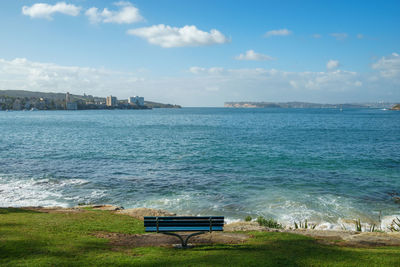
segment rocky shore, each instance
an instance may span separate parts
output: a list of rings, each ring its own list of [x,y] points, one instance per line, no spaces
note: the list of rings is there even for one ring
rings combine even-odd
[[[397,104],[390,109],[392,110],[400,110],[400,104]]]
[[[329,244],[342,246],[359,247],[396,246],[400,246],[400,232],[364,232],[328,230],[300,229],[275,229],[262,226],[253,221],[249,222],[241,221],[227,224],[225,224],[223,233],[214,233],[201,236],[196,240],[200,243],[212,240],[218,240],[224,243],[233,243],[242,242],[249,238],[240,234],[235,234],[238,232],[251,232],[256,231],[277,232],[297,234],[307,236],[314,238],[319,242],[325,244]],[[176,214],[165,210],[146,208],[139,208],[125,209],[122,207],[111,205],[82,205],[71,208],[53,207],[25,207],[25,209],[48,213],[71,213],[88,212],[91,210],[96,210],[107,211],[118,214],[125,215],[141,220],[146,216],[176,216]],[[175,241],[169,237],[162,237],[161,241],[159,236],[155,241],[150,233],[143,235],[135,235],[134,239],[124,236],[116,235],[98,236],[108,238],[117,242],[124,242],[120,240],[131,240],[128,242],[133,242],[144,243],[149,245],[162,243],[168,244]]]

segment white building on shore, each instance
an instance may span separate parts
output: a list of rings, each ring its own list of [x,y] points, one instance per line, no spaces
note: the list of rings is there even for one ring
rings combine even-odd
[[[129,97],[128,100],[129,104],[135,104],[139,106],[144,106],[144,97],[135,96],[133,97]]]

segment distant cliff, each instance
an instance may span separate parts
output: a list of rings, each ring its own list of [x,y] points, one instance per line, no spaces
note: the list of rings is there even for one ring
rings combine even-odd
[[[400,104],[397,104],[395,105],[390,109],[393,110],[400,110]]]
[[[318,103],[298,102],[225,102],[224,107],[235,108],[390,108],[394,103],[386,103],[382,102],[372,103],[355,103],[333,104],[322,104]]]

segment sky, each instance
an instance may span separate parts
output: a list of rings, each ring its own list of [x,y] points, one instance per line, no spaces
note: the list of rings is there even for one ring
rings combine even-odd
[[[167,0],[106,1],[82,0],[58,1],[16,0],[1,0],[0,5],[0,90],[24,90],[50,92],[66,92],[99,96],[113,95],[121,99],[136,95],[144,96],[146,100],[190,106],[223,106],[224,102],[235,101],[256,101],[277,102],[298,101],[324,103],[385,102],[400,102],[400,1],[310,1],[193,0],[189,1]]]

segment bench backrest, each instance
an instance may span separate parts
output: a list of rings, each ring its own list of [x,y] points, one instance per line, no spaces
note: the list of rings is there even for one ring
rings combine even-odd
[[[224,220],[224,216],[203,216],[199,217],[195,216],[178,216],[164,217],[146,216],[144,219],[145,232],[181,232],[202,231],[206,231],[210,232],[215,231],[223,231]]]

